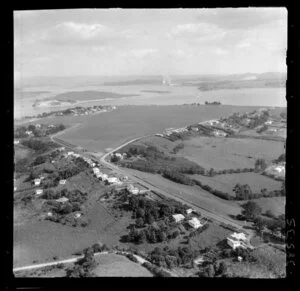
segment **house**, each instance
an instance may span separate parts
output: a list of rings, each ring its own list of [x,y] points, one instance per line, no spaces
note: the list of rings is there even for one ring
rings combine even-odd
[[[41,179],[37,178],[38,179],[34,179],[34,185],[36,186],[40,185],[41,181]]]
[[[41,124],[37,124],[36,123],[35,128],[41,128]]]
[[[127,189],[130,193],[135,195],[139,194],[140,189],[136,187],[134,187],[131,183],[127,188]]]
[[[122,160],[123,160],[124,157],[123,156],[121,153],[115,153],[115,156]]]
[[[53,216],[52,212],[48,212],[47,215],[48,216]]]
[[[100,172],[98,173],[96,173],[96,177],[99,178],[101,178],[102,182],[103,181],[107,180],[108,176],[107,174],[104,174]]]
[[[37,194],[35,195],[41,195],[43,193],[43,189],[36,189],[35,193]]]
[[[69,199],[65,197],[62,197],[58,199],[57,198],[56,202],[63,203],[67,202]]]
[[[185,219],[185,217],[181,214],[176,214],[172,215],[172,216],[176,223],[177,223]]]
[[[17,191],[17,187],[14,187],[14,191]]]
[[[230,236],[227,237],[227,241],[228,245],[235,249],[238,247],[247,248],[246,242],[247,240],[246,235],[243,233],[237,233],[233,232]]]
[[[74,217],[76,218],[80,218],[81,217],[81,213],[75,213]]]
[[[192,227],[196,229],[198,229],[198,228],[203,226],[199,220],[200,219],[198,219],[195,217],[194,217],[188,221],[188,224]]]
[[[264,123],[267,125],[271,125],[273,123],[271,122],[273,121],[269,120]]]
[[[32,131],[28,131],[28,130],[24,132],[28,135],[32,135]]]
[[[61,185],[65,185],[66,184],[66,180],[60,180],[59,183]]]
[[[20,143],[20,141],[18,140],[14,140],[14,145],[16,145]]]
[[[193,209],[189,208],[191,209],[187,209],[186,212],[188,214],[192,213],[193,211]]]
[[[108,177],[107,180],[109,183],[113,183],[117,182],[118,178],[114,177]]]
[[[74,153],[75,152],[71,151],[66,154],[69,156],[70,156],[74,154]]]
[[[204,260],[203,256],[201,256],[197,257],[196,260],[195,258],[193,262],[195,265],[199,265],[203,263],[204,261]]]

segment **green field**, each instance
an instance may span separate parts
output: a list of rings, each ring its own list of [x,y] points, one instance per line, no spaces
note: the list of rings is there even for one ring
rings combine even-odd
[[[253,201],[259,205],[262,209],[262,213],[264,213],[268,210],[272,211],[276,216],[278,216],[282,214],[285,214],[285,208],[286,198],[284,197],[272,197],[270,198],[262,198],[251,200]]]
[[[197,204],[199,207],[203,207],[207,209],[225,216],[234,215],[240,214],[241,208],[238,204],[232,201],[228,201],[217,197],[208,192],[203,190],[199,187],[195,186],[189,186],[176,183],[166,179],[158,175],[142,172],[136,170],[130,169],[125,169],[130,173],[137,176],[151,184],[175,196],[181,197],[189,202]]]
[[[105,149],[115,147],[125,142],[134,138],[157,133],[162,131],[167,128],[174,127],[179,127],[211,119],[229,116],[235,112],[241,112],[252,111],[260,107],[220,106],[187,106],[174,105],[170,106],[121,106],[111,112],[91,116],[75,117],[55,117],[55,123],[61,123],[69,125],[81,123],[81,126],[73,130],[72,129],[60,136],[60,138],[70,143],[84,147],[91,151],[104,152]],[[54,118],[39,120],[33,123],[53,123]]]
[[[281,182],[272,179],[262,175],[255,173],[251,172],[249,173],[241,173],[231,174],[217,175],[213,177],[208,177],[200,175],[190,175],[190,177],[196,179],[202,183],[202,184],[207,185],[214,189],[225,192],[235,197],[235,192],[233,192],[233,189],[236,184],[248,184],[250,187],[253,193],[260,193],[261,189],[265,188],[269,191],[276,190],[281,190]]]
[[[148,270],[137,263],[135,263],[123,256],[115,254],[109,254],[105,255],[97,256],[96,261],[100,264],[92,272],[98,277],[154,277]]]
[[[270,162],[284,152],[284,146],[283,142],[279,142],[273,141],[256,139],[228,138],[198,137],[184,141],[185,147],[178,154],[183,156],[197,163],[205,168],[213,168],[216,170],[230,169],[245,168],[253,168],[257,158],[262,158]]]

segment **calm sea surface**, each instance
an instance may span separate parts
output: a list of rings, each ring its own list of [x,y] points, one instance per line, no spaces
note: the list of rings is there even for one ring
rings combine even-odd
[[[34,94],[27,94],[16,92],[14,98],[14,117],[19,118],[28,115],[36,115],[40,113],[72,107],[72,106],[60,107],[52,107],[34,108],[32,105],[36,99],[41,99],[55,97],[57,94],[70,91],[79,91],[90,90],[110,92],[122,94],[139,94],[139,96],[116,98],[108,98],[105,100],[80,103],[79,106],[106,105],[168,105],[172,105],[197,102],[202,104],[206,101],[219,101],[225,105],[252,106],[273,106],[286,107],[286,101],[285,96],[286,92],[286,88],[259,88],[228,90],[220,90],[201,92],[196,87],[190,86],[177,86],[169,87],[161,85],[131,85],[129,86],[100,86],[76,87],[67,89],[63,89],[55,87],[31,87],[30,90]],[[161,91],[167,91],[171,92],[162,94],[153,92],[143,92],[144,90]],[[46,93],[40,93],[37,91],[50,91]],[[78,106],[76,103],[74,106]]]

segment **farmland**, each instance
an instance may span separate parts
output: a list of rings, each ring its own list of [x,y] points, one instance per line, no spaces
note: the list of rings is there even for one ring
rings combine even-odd
[[[96,259],[99,264],[93,271],[97,277],[154,277],[149,271],[138,264],[133,262],[126,258],[126,257],[114,254],[104,255],[100,256]]]
[[[141,179],[146,181],[150,184],[152,184],[158,187],[163,190],[187,200],[192,203],[198,204],[200,206],[225,216],[234,215],[239,214],[241,210],[240,206],[236,203],[231,201],[226,201],[215,196],[208,192],[203,190],[199,187],[195,186],[188,186],[176,183],[166,179],[160,176],[131,169],[125,170]]]
[[[84,147],[91,151],[104,152],[106,148],[111,148],[119,145],[131,139],[159,132],[166,128],[183,126],[197,122],[229,115],[235,112],[241,112],[252,111],[256,107],[244,107],[228,106],[214,107],[200,106],[194,107],[174,105],[172,106],[122,106],[111,112],[103,114],[85,117],[56,117],[55,120],[58,123],[63,123],[69,125],[80,123],[83,125],[75,130],[71,130],[61,135],[62,139],[70,143]],[[47,119],[43,119],[42,123],[50,123],[54,121],[51,117]]]
[[[240,184],[248,184],[253,192],[258,193],[264,188],[270,191],[275,190],[279,190],[281,187],[281,183],[265,176],[263,176],[257,173],[239,173],[235,174],[231,174],[217,175],[213,177],[208,177],[200,175],[192,175],[189,177],[199,180],[202,184],[207,185],[213,188],[227,193],[235,197],[235,193],[233,190],[234,186],[239,183]]]
[[[259,205],[262,209],[262,213],[264,213],[269,210],[275,214],[277,216],[278,216],[285,213],[285,208],[286,198],[284,197],[274,197],[270,198],[262,198],[254,199],[253,201]]]
[[[269,162],[284,152],[284,144],[280,142],[264,140],[250,139],[228,138],[198,137],[184,141],[185,148],[179,152],[181,155],[197,163],[205,168],[213,168],[217,170],[254,167],[255,159],[262,158]]]

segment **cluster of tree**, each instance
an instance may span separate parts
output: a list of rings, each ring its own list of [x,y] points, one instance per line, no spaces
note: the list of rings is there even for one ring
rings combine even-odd
[[[48,135],[56,133],[65,129],[66,128],[63,124],[55,125],[51,127],[43,124],[40,128],[38,128],[34,125],[30,124],[32,125],[25,126],[21,126],[16,129],[14,134],[15,138],[24,138],[28,137],[26,131],[31,131],[33,136],[36,137],[44,137]]]
[[[53,213],[52,216],[46,216],[46,218],[45,219],[53,222],[58,223],[65,225],[69,225],[73,227],[79,227],[77,226],[85,227],[88,225],[89,221],[85,218],[81,218],[79,219],[69,215],[65,216],[66,215],[60,215],[56,213]]]
[[[110,160],[112,163],[116,163],[120,161],[120,157],[115,154],[112,154]]]
[[[235,200],[250,200],[259,198],[264,197],[272,197],[285,196],[285,186],[283,182],[282,187],[280,190],[275,190],[269,191],[268,192],[266,188],[261,189],[260,193],[253,193],[249,185],[247,184],[242,185],[238,183],[234,186],[233,191],[235,192],[236,196],[235,195]]]
[[[156,266],[150,263],[146,262],[145,262],[141,265],[150,271],[151,273],[157,277],[171,277],[171,275],[167,272],[163,270],[163,269]]]
[[[70,203],[77,203],[81,204],[85,202],[87,198],[87,193],[85,192],[81,192],[81,191],[77,189],[71,190],[63,189],[60,191],[55,191],[52,189],[46,189],[43,193],[41,197],[44,199],[51,200],[60,199],[58,198],[64,197],[68,198]]]
[[[226,263],[224,262],[218,262],[216,261],[208,265],[202,270],[198,273],[199,277],[227,277],[228,267]]]
[[[267,130],[268,128],[268,126],[267,125],[263,125],[263,126],[256,130],[256,132],[260,134],[261,133]]]
[[[242,209],[243,207],[242,214],[246,220],[250,221],[254,221],[256,218],[260,216],[262,212],[262,208],[256,203],[252,201],[249,201],[241,205]]]
[[[258,171],[263,171],[267,168],[267,164],[265,160],[263,159],[257,159],[255,162],[255,170]]]
[[[221,105],[221,102],[214,101],[212,102],[205,101],[205,105]],[[200,89],[203,90],[203,88]]]
[[[184,148],[184,143],[181,143],[177,145],[173,148],[172,153],[175,154],[180,150]]]
[[[32,138],[30,139],[25,139],[21,141],[21,144],[39,153],[43,153],[54,148],[57,148],[58,146],[59,145],[49,140],[44,140]]]
[[[180,246],[176,249],[171,249],[167,246],[163,249],[156,247],[149,255],[149,260],[154,264],[160,267],[167,268],[172,268],[180,266],[188,266],[186,265],[192,266],[193,264],[193,259],[194,259],[199,255],[199,251],[195,251],[190,247],[186,246],[184,247]]]
[[[129,196],[129,208],[133,213],[133,217],[137,219],[142,218],[146,223],[150,224],[154,221],[160,220],[166,218],[175,213],[184,213],[188,207],[184,205],[177,201],[170,199],[166,201],[156,201],[150,200],[144,197],[139,195],[140,196]]]
[[[228,174],[241,173],[254,172],[254,168],[244,168],[230,169],[226,169],[217,171],[211,168],[207,174],[208,176],[212,176],[219,175]]]
[[[195,184],[193,180],[181,173],[174,170],[165,170],[163,173],[163,177],[170,180],[181,184],[193,186]]]
[[[232,196],[225,192],[215,189],[214,189],[207,185],[202,184],[201,182],[195,179],[193,180],[196,185],[200,187],[204,190],[209,192],[214,195],[220,198],[227,200],[232,200],[233,198]]]
[[[70,268],[66,270],[66,276],[69,277],[92,277],[96,276],[92,273],[92,271],[97,265],[97,263],[94,257],[94,252],[92,248],[89,248],[84,251],[84,258],[83,258],[79,260],[75,263],[73,268]]]
[[[267,111],[263,111],[262,114],[254,118],[251,118],[251,120],[248,125],[247,127],[251,129],[255,128],[263,124],[268,120],[269,116],[269,112]]]
[[[227,248],[223,250],[222,255],[223,258],[229,258],[236,257],[234,258],[240,257],[244,260],[242,261],[251,262],[256,262],[256,260],[254,256],[252,254],[252,250],[243,248],[242,247],[238,247],[235,249],[231,249]]]
[[[286,156],[284,152],[283,154],[281,154],[278,158],[273,161],[276,163],[285,162],[286,160]]]
[[[24,173],[28,171],[29,163],[30,165],[31,159],[28,157],[24,157],[26,158],[18,159],[14,165],[14,171],[18,173]]]
[[[269,215],[269,219],[261,218],[263,217],[256,217],[254,221],[254,225],[257,232],[258,232],[261,236],[265,228],[269,230],[272,234],[276,233],[278,231],[283,235],[285,235],[286,226],[285,223],[285,215],[283,214],[277,217],[275,217],[275,215],[271,213],[266,213],[266,215]]]
[[[48,158],[47,156],[43,155],[41,156],[39,156],[33,161],[32,165],[35,166],[42,164],[46,162],[47,162]]]

